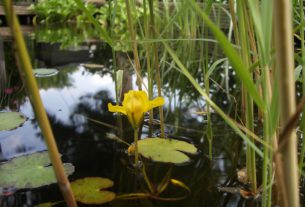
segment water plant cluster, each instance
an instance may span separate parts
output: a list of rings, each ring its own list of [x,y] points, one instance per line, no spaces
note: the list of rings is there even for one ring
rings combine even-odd
[[[187,105],[187,99],[191,97],[204,102],[195,113],[205,116],[207,121],[203,127],[209,150],[206,154],[213,160],[213,143],[212,116],[219,116],[243,141],[246,149],[243,155],[245,159],[244,168],[238,175],[248,188],[236,190],[242,197],[253,199],[253,205],[264,206],[301,206],[301,196],[300,189],[304,189],[304,165],[305,147],[303,131],[305,130],[304,112],[305,98],[297,97],[295,90],[296,80],[303,83],[305,76],[304,68],[305,60],[304,6],[302,0],[257,0],[199,1],[191,0],[179,1],[127,0],[109,1],[99,9],[80,0],[58,1],[43,1],[33,7],[37,14],[38,22],[64,22],[77,18],[78,24],[86,22],[97,32],[98,38],[111,46],[114,61],[113,76],[115,81],[116,107],[110,102],[108,106],[110,112],[117,112],[118,122],[122,121],[120,114],[126,115],[134,131],[134,143],[126,143],[119,130],[112,138],[128,144],[128,152],[135,157],[132,166],[136,174],[141,175],[147,186],[146,192],[138,192],[116,196],[112,193],[104,190],[112,186],[113,182],[105,178],[96,178],[100,181],[84,178],[74,181],[71,189],[52,134],[45,111],[41,102],[29,59],[16,17],[10,7],[10,0],[4,0],[9,25],[15,33],[16,55],[20,64],[32,103],[46,141],[56,176],[65,200],[69,206],[76,206],[76,201],[87,203],[102,203],[117,199],[132,199],[147,198],[159,200],[176,200],[185,198],[192,191],[181,181],[171,177],[171,168],[160,183],[154,185],[147,175],[145,159],[161,162],[180,164],[189,161],[189,155],[198,153],[198,148],[187,142],[166,138],[164,112],[162,106],[167,93],[166,89],[173,90],[180,95],[169,100]],[[136,75],[136,90],[125,91],[122,81],[123,71],[117,67],[115,55],[119,50],[126,51]],[[160,123],[158,127],[159,137],[139,140],[145,113],[149,113],[148,122],[151,127],[156,116]],[[180,197],[162,197],[162,194],[170,184],[179,187],[187,193]],[[212,96],[215,90],[222,91],[230,105],[229,110],[222,108],[217,97]],[[236,91],[230,90],[230,81],[234,81]],[[237,192],[229,188],[219,189],[229,193]],[[101,202],[94,201],[102,197],[106,199]],[[196,93],[190,93],[189,88],[195,89]],[[158,110],[157,116],[153,112],[153,107]],[[63,10],[50,10],[59,7]],[[302,95],[305,91],[302,83]],[[100,192],[94,197],[96,191]]]

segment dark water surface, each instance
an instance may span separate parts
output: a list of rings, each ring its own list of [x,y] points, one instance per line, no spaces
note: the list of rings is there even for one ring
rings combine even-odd
[[[75,173],[68,178],[72,181],[78,178],[95,176],[111,178],[115,184],[111,190],[119,194],[148,191],[142,176],[136,176],[131,166],[132,160],[126,153],[127,146],[107,138],[107,133],[120,134],[118,130],[91,120],[96,120],[122,129],[122,136],[127,142],[131,143],[133,139],[133,131],[125,117],[119,118],[115,114],[108,112],[107,106],[109,102],[115,103],[115,87],[113,79],[113,65],[111,49],[102,43],[96,42],[88,42],[81,45],[60,50],[60,44],[40,42],[31,36],[27,38],[27,42],[34,67],[50,67],[59,69],[59,73],[54,77],[37,78],[40,89],[40,93],[52,127],[63,161],[72,163],[75,167]],[[222,206],[245,206],[247,202],[238,195],[225,193],[217,191],[219,186],[239,186],[236,180],[236,170],[239,165],[242,145],[237,137],[220,119],[217,115],[212,114],[213,124],[213,160],[208,159],[208,143],[205,136],[206,116],[196,115],[194,111],[201,111],[205,104],[202,98],[185,95],[183,97],[179,96],[179,89],[167,88],[165,82],[166,103],[164,109],[167,135],[173,137],[186,137],[200,149],[201,153],[193,157],[193,162],[183,166],[173,166],[145,161],[148,171],[149,178],[157,185],[172,166],[172,178],[178,179],[186,183],[191,188],[191,194],[185,199],[178,201],[168,202],[149,199],[140,200],[120,201],[116,200],[102,206],[165,206],[198,207],[209,206],[213,207]],[[32,108],[21,81],[13,57],[11,40],[4,40],[0,38],[5,53],[6,81],[2,75],[1,111],[20,111],[27,117],[27,121],[19,128],[9,131],[0,132],[0,161],[5,161],[14,157],[46,150],[42,135],[34,115]],[[0,198],[1,206],[34,206],[40,203],[63,200],[56,184],[31,190],[21,190],[10,196],[4,196]],[[124,85],[126,90],[135,86],[135,77],[124,53],[119,53],[117,57],[119,64],[127,74],[131,74]],[[185,192],[179,188],[170,187],[162,194],[162,197],[174,197],[183,195]],[[87,68],[82,64],[91,63],[103,65],[103,67],[97,69]],[[223,106],[227,104],[226,96],[220,95],[218,100]],[[143,138],[148,136],[148,128],[144,126],[142,132]],[[12,93],[4,93],[7,88],[13,89]],[[154,134],[158,134],[158,130],[154,130]],[[193,89],[189,94],[196,93]],[[56,206],[64,206],[62,203]]]

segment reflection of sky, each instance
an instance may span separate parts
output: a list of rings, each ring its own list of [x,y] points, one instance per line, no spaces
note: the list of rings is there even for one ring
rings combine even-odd
[[[93,74],[88,72],[81,66],[79,66],[78,70],[70,74],[69,77],[71,80],[72,86],[56,89],[52,88],[40,90],[40,94],[48,114],[55,117],[55,119],[65,124],[69,124],[69,117],[78,103],[81,96],[97,93],[99,91],[104,90],[109,92],[110,98],[114,98],[114,83],[111,76],[109,74],[102,76],[98,74]],[[29,119],[25,122],[23,126],[13,130],[9,131],[0,132],[0,160],[7,159],[17,156],[47,149],[46,148],[43,139],[39,136],[40,130],[35,128],[31,121],[35,117],[29,100],[20,107],[20,111]]]
[[[71,74],[69,78],[73,79],[72,80],[73,86],[69,87],[65,87],[61,89],[52,89],[52,88],[45,90],[41,90],[40,92],[43,102],[48,113],[56,116],[57,120],[58,120],[66,124],[70,123],[69,117],[75,106],[78,102],[80,97],[84,95],[90,94],[94,94],[99,91],[104,90],[109,91],[109,95],[114,99],[114,91],[115,86],[111,76],[108,74],[102,77],[98,74],[93,74],[89,73],[80,65],[78,70]]]
[[[0,135],[0,147],[1,145],[0,161],[3,159],[8,159],[12,157],[30,153],[33,152],[45,150],[46,148],[43,140],[41,136],[37,137],[39,132],[39,129],[35,129],[31,123],[30,124],[31,120],[27,120],[22,127],[20,127],[14,130],[10,131],[1,132]]]

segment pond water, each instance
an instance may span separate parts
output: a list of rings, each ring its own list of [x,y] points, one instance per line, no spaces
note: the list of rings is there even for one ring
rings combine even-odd
[[[82,43],[78,46],[74,45],[61,50],[59,43],[40,41],[37,36],[29,35],[26,40],[34,68],[56,68],[59,72],[56,76],[36,78],[40,89],[40,93],[52,127],[63,161],[75,165],[75,172],[68,179],[72,181],[84,177],[106,177],[112,179],[115,183],[111,190],[119,195],[137,192],[144,192],[148,190],[142,176],[135,175],[132,165],[133,160],[127,153],[126,145],[107,138],[107,133],[112,133],[122,137],[126,141],[132,144],[133,136],[133,131],[126,118],[109,112],[107,106],[109,102],[115,103],[115,86],[113,76],[113,64],[111,48],[103,43],[96,41]],[[191,193],[184,199],[177,201],[163,201],[151,199],[117,200],[100,206],[178,206],[185,207],[216,206],[243,206],[250,202],[244,199],[239,195],[219,191],[219,187],[241,187],[236,177],[236,170],[240,167],[243,145],[238,137],[221,120],[217,115],[212,114],[213,146],[213,160],[208,159],[208,142],[206,138],[206,116],[194,113],[203,109],[206,103],[191,86],[185,94],[180,93],[182,88],[173,88],[170,84],[172,80],[163,80],[166,103],[164,107],[165,113],[166,133],[168,137],[186,139],[196,145],[200,151],[199,155],[192,156],[192,162],[182,166],[174,166],[166,164],[155,163],[145,160],[149,177],[153,183],[158,185],[171,167],[172,171],[171,177],[182,181],[191,189]],[[5,53],[6,81],[2,75],[1,111],[18,111],[24,114],[27,118],[26,122],[21,126],[13,130],[0,132],[0,162],[5,161],[14,157],[47,150],[30,102],[19,76],[13,57],[11,40],[0,38]],[[11,195],[1,196],[0,200],[3,207],[18,206],[34,206],[40,203],[63,200],[56,184],[43,187],[20,190]],[[135,88],[135,76],[126,54],[118,51],[117,56],[118,63],[128,74],[123,85],[125,91]],[[229,111],[227,96],[220,90],[214,90],[213,94],[215,101]],[[162,197],[178,197],[186,194],[182,189],[171,186],[162,193]],[[143,126],[141,138],[149,137],[147,125]],[[159,133],[158,126],[153,132],[153,137]],[[61,203],[55,206],[65,206]]]

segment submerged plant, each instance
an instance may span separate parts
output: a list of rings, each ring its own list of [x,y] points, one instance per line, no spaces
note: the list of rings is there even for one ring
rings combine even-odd
[[[134,133],[135,153],[135,164],[139,163],[138,162],[138,147],[137,143],[138,139],[138,131],[141,123],[143,119],[145,113],[156,107],[158,107],[164,105],[165,101],[163,97],[158,97],[152,100],[149,100],[147,95],[146,92],[142,91],[136,91],[132,90],[127,93],[124,94],[124,99],[122,105],[123,106],[115,105],[115,106],[110,103],[108,104],[108,108],[110,112],[117,112],[122,113],[127,116],[129,121],[134,129]]]

